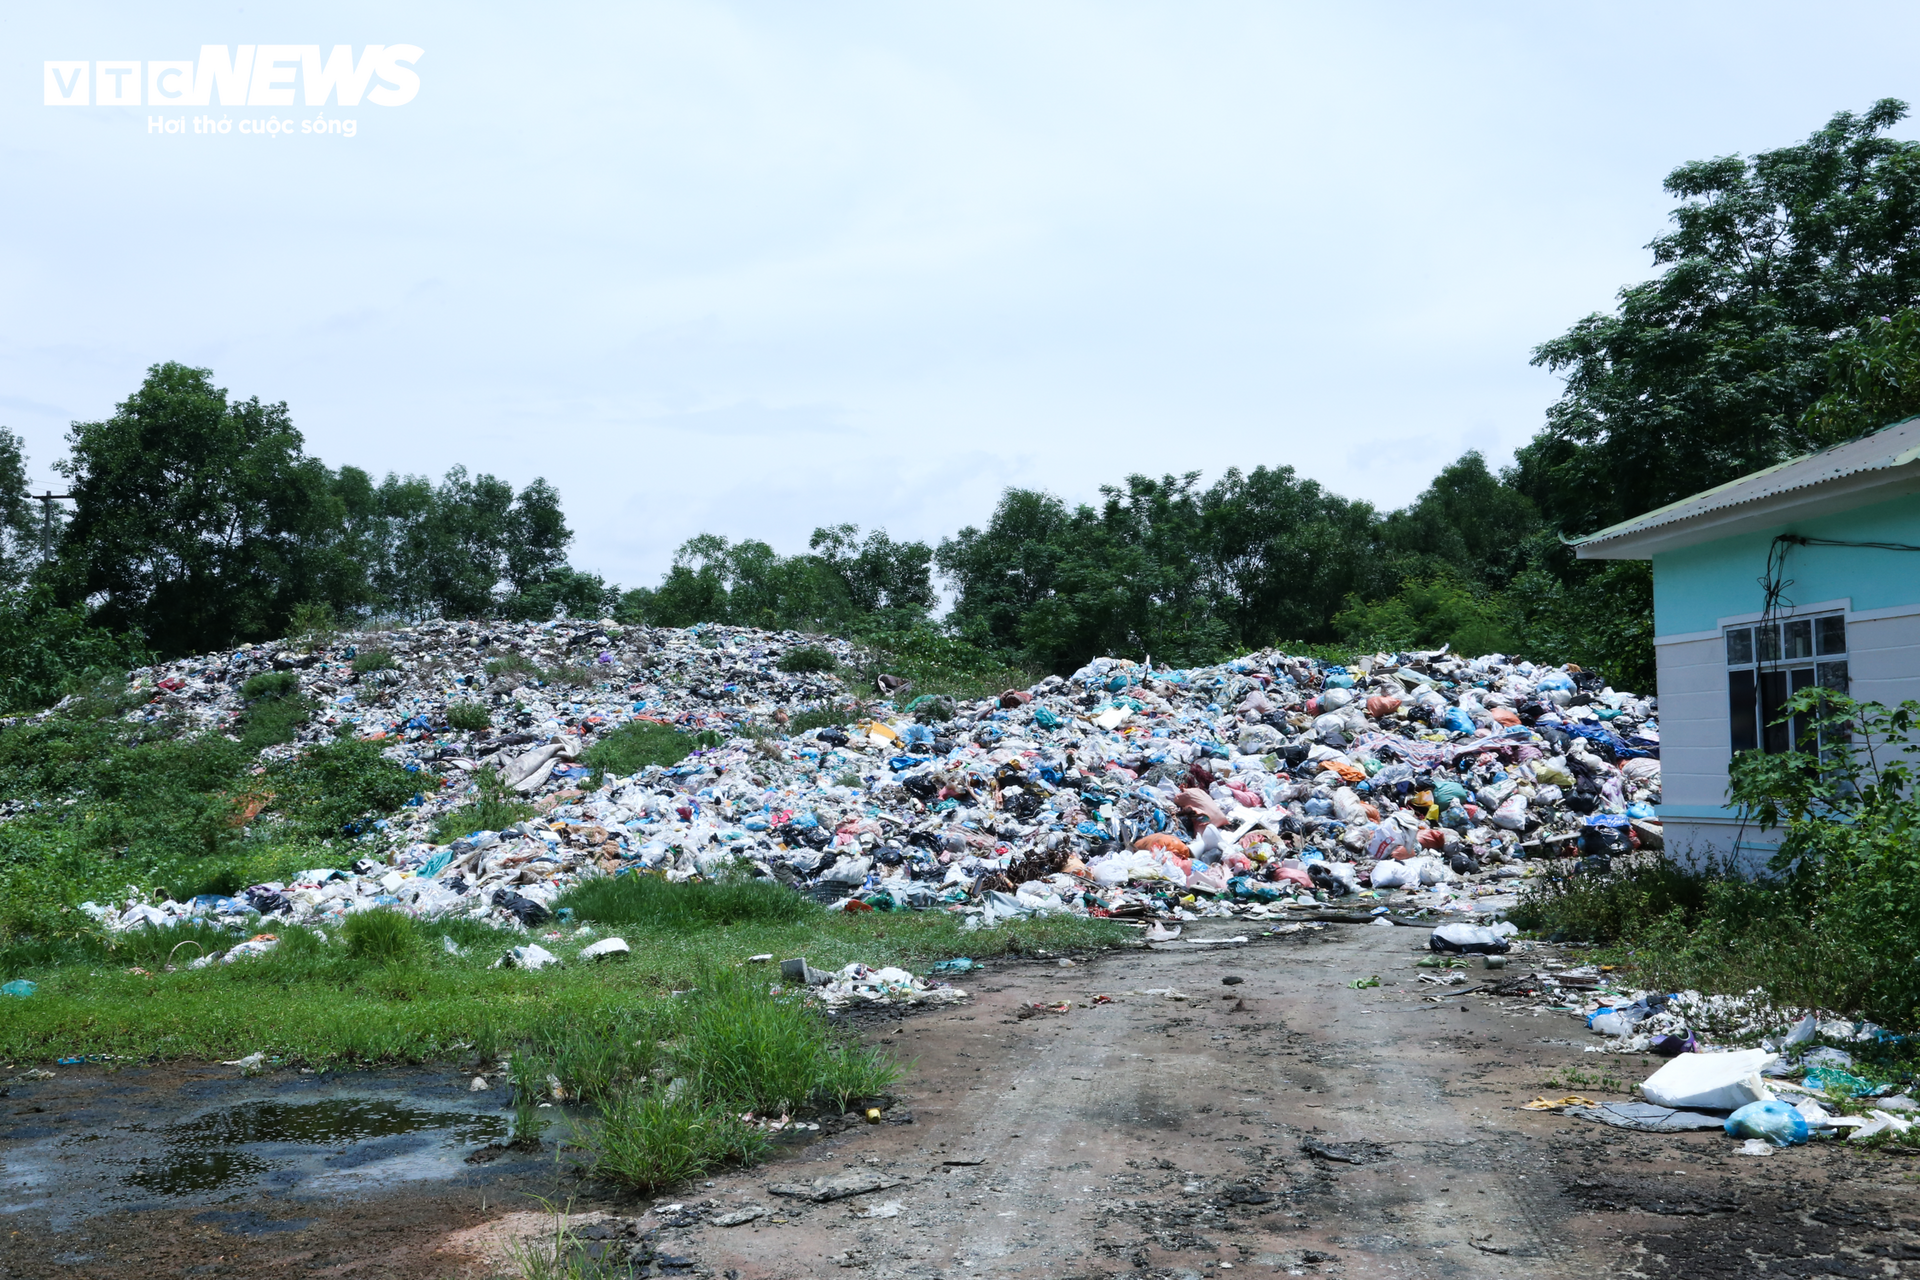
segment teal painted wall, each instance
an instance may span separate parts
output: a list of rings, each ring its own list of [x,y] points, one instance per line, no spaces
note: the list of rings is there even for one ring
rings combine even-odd
[[[1759,533],[1728,538],[1652,557],[1657,636],[1716,629],[1719,618],[1760,612],[1764,602],[1760,584],[1772,539],[1782,533],[1856,541],[1884,541],[1920,545],[1920,494],[1853,510],[1788,524]],[[1857,548],[1793,547],[1787,551],[1784,577],[1792,580],[1782,599],[1802,605],[1850,597],[1855,611],[1920,603],[1920,553]]]

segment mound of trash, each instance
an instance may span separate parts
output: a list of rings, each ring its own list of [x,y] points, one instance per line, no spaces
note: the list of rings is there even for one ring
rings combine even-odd
[[[1051,912],[1131,919],[1279,914],[1296,907],[1436,912],[1482,924],[1514,904],[1517,884],[1544,857],[1606,858],[1660,845],[1658,733],[1653,699],[1613,690],[1587,671],[1433,652],[1372,655],[1344,665],[1267,650],[1199,669],[1110,658],[979,702],[920,695],[885,675],[869,693],[783,657],[805,647],[852,661],[847,642],[727,627],[660,629],[564,620],[537,624],[430,623],[317,649],[268,643],[137,671],[152,700],[132,717],[173,717],[196,729],[231,733],[242,722],[245,682],[267,671],[294,672],[299,694],[319,704],[299,743],[266,749],[270,758],[345,734],[384,741],[388,758],[438,779],[416,806],[341,841],[343,862],[233,896],[88,908],[111,929],[201,915],[249,928],[260,915],[319,925],[373,905],[531,926],[544,921],[557,895],[584,877],[651,873],[675,881],[739,871],[775,879],[840,910],[956,910],[984,925]],[[670,765],[608,775],[585,761],[595,743],[634,721],[651,721],[719,742]],[[435,824],[475,797],[482,770],[536,806],[539,817],[434,844]],[[847,723],[788,734],[794,718],[833,705],[861,708]]]

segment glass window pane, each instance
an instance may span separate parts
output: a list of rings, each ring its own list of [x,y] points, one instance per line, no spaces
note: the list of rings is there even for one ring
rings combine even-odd
[[[1846,653],[1846,623],[1843,615],[1830,615],[1816,619],[1817,654],[1823,656]]]
[[[1752,632],[1750,627],[1728,631],[1726,635],[1727,663],[1731,666],[1750,665],[1753,660],[1753,649]]]
[[[1778,625],[1770,624],[1756,629],[1757,653],[1758,660],[1762,662],[1775,662],[1780,660]]]
[[[1822,687],[1844,693],[1849,689],[1848,663],[1844,661],[1826,662],[1818,664],[1816,683]]]
[[[1762,671],[1760,678],[1760,711],[1762,744],[1767,753],[1782,753],[1790,749],[1789,730],[1786,724],[1776,722],[1781,716],[1788,694],[1788,676],[1785,670]]]
[[[1792,660],[1808,658],[1813,656],[1813,628],[1811,619],[1789,620],[1783,624],[1783,630],[1785,645],[1785,659]]]
[[[1811,713],[1801,713],[1792,716],[1792,746],[1797,750],[1808,750],[1816,746]],[[1814,685],[1815,672],[1812,667],[1797,668],[1790,672],[1791,689],[1795,694]]]
[[[1738,670],[1729,673],[1729,705],[1732,748],[1735,752],[1758,749],[1757,715],[1755,675],[1752,670]]]

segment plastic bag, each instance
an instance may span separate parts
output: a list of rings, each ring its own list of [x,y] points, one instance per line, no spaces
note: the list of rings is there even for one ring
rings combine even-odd
[[[1758,1073],[1778,1057],[1764,1048],[1717,1054],[1690,1053],[1678,1056],[1650,1076],[1641,1087],[1647,1101],[1672,1108],[1733,1111],[1754,1102],[1769,1100],[1770,1096]]]
[[[1420,864],[1425,859],[1416,859],[1401,861],[1387,859],[1376,862],[1370,876],[1371,886],[1376,889],[1417,886],[1420,882]]]
[[[1504,954],[1511,949],[1506,936],[1495,928],[1477,926],[1461,923],[1453,923],[1435,927],[1429,939],[1429,950],[1438,953]],[[1512,925],[1507,925],[1508,931],[1517,932]]]
[[[1797,1110],[1781,1101],[1767,1100],[1747,1104],[1734,1111],[1724,1124],[1725,1132],[1731,1137],[1747,1139],[1763,1139],[1777,1148],[1804,1144],[1809,1140],[1810,1128],[1806,1118]]]

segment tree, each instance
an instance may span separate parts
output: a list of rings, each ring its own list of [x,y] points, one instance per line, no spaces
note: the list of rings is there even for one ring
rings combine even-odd
[[[152,367],[142,385],[104,421],[74,424],[68,438],[73,452],[58,468],[69,477],[76,506],[63,534],[55,581],[65,604],[93,603],[92,621],[110,630],[138,632],[161,654],[175,655],[280,635],[296,603],[350,595],[354,569],[337,555],[343,508],[331,491],[332,476],[320,461],[306,457],[284,404],[232,401],[207,370],[166,362]]]
[[[0,589],[20,586],[48,550],[49,540],[34,510],[27,478],[24,448],[20,436],[0,426]]]
[[[1387,547],[1421,568],[1430,567],[1494,587],[1503,587],[1527,565],[1530,541],[1542,526],[1532,502],[1515,488],[1490,473],[1480,452],[1470,450],[1443,469],[1410,508],[1388,514],[1382,534]]]
[[[1910,307],[1891,316],[1871,317],[1855,335],[1835,343],[1826,353],[1827,392],[1811,406],[1803,420],[1803,433],[1815,439],[1842,440],[1858,436],[1920,413],[1920,311]]]
[[[1591,315],[1534,352],[1534,362],[1566,375],[1566,392],[1549,411],[1546,428],[1519,455],[1517,483],[1555,529],[1569,534],[1593,531],[1829,442],[1837,426],[1805,412],[1831,385],[1830,347],[1860,334],[1873,317],[1890,316],[1920,301],[1920,144],[1882,136],[1907,113],[1906,104],[1887,98],[1859,116],[1843,111],[1804,142],[1745,159],[1733,156],[1681,165],[1667,177],[1664,189],[1684,202],[1672,214],[1676,229],[1650,244],[1660,277],[1622,290],[1614,313]]]

